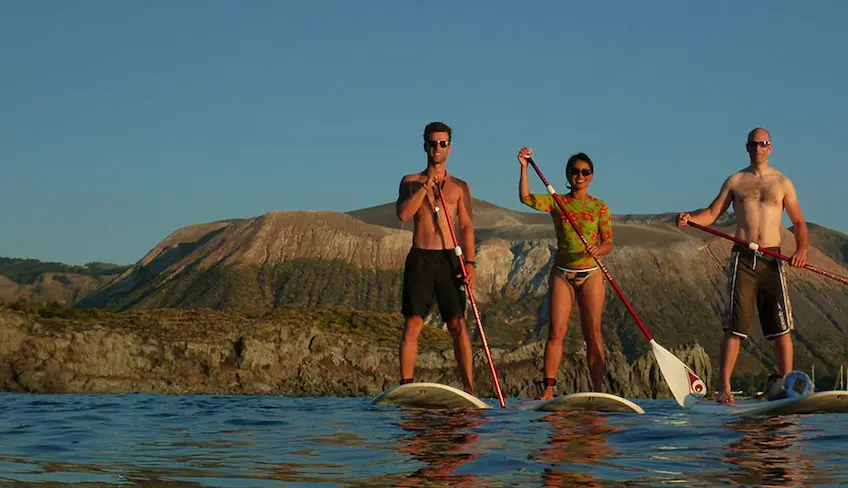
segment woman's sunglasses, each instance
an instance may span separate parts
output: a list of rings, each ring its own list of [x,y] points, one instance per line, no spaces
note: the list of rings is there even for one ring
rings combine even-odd
[[[591,169],[585,168],[571,168],[570,173],[569,173],[571,177],[577,176],[582,174],[582,176],[587,177],[591,175],[592,175],[593,171]]]

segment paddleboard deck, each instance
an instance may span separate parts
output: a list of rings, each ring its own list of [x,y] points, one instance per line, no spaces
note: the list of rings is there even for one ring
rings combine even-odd
[[[394,405],[402,408],[415,409],[486,409],[492,408],[480,399],[466,392],[450,386],[437,383],[417,382],[397,386],[381,393],[372,400],[372,405]]]
[[[524,410],[530,410],[552,412],[584,410],[602,412],[645,414],[644,410],[640,406],[629,400],[612,394],[595,392],[581,392],[562,396],[547,400],[535,400],[522,403],[518,408]]]
[[[749,417],[762,416],[791,415],[836,413],[848,413],[848,391],[837,390],[820,392],[808,395],[771,401],[759,400],[738,400],[732,403],[722,404],[705,401],[698,402],[693,408],[696,412],[721,414],[732,413]]]

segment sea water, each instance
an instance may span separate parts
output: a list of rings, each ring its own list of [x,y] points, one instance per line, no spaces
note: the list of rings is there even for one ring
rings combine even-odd
[[[39,395],[0,393],[0,486],[195,486],[199,487],[332,486],[540,486],[835,486],[848,484],[845,450],[848,445],[848,414],[793,416],[746,420],[731,414],[699,414],[683,410],[670,400],[637,400],[647,414],[542,413],[498,408],[464,412],[408,411],[386,406],[370,406],[368,398],[295,398],[264,396],[177,396],[146,394],[104,395]]]

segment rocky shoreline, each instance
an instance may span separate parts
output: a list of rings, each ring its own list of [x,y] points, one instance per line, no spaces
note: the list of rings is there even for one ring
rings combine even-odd
[[[0,307],[0,391],[40,393],[129,393],[269,395],[296,396],[372,396],[397,384],[397,329],[393,330],[394,316],[353,310],[342,311],[283,309],[257,316],[231,314],[205,309],[168,309],[135,311],[84,320],[43,316]],[[630,398],[666,398],[671,397],[652,355],[629,361],[621,352],[609,352],[605,391]],[[511,348],[493,347],[492,352],[505,396],[533,395],[528,386],[538,377],[542,362],[543,342],[532,342]],[[460,386],[448,337],[443,331],[430,327],[423,336],[416,371],[416,379]],[[586,391],[590,387],[584,353],[567,351],[558,379],[559,393]],[[691,345],[672,350],[709,384],[710,360],[700,345]],[[475,343],[475,380],[478,397],[494,397],[492,382],[478,339]]]

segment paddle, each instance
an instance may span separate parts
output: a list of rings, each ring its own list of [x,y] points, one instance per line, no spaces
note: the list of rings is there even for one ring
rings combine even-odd
[[[481,338],[485,354],[486,354],[496,393],[501,407],[505,408],[506,406],[499,381],[491,355],[484,330],[483,325],[472,289],[466,280],[468,276],[461,246],[459,244],[455,232],[451,218],[448,211],[448,206],[442,191],[443,182],[437,185],[440,200],[447,221],[455,252],[458,258],[462,275],[462,280],[465,285],[475,318]]]
[[[789,262],[790,258],[779,253],[764,248],[760,248],[756,243],[752,243],[711,228],[696,223],[689,220],[688,225],[734,242],[767,255]],[[844,284],[848,284],[848,279],[827,271],[805,264],[804,268],[840,282]]]
[[[624,304],[640,328],[643,334],[650,344],[655,355],[658,364],[672,394],[680,406],[686,407],[691,406],[706,394],[706,387],[703,381],[689,367],[673,354],[658,344],[653,338],[626,297],[605,266],[598,258],[594,258],[597,264]],[[561,197],[548,182],[532,158],[527,159],[546,187],[548,192],[556,203],[584,245],[588,246],[590,244],[582,233],[574,220],[566,209]]]

